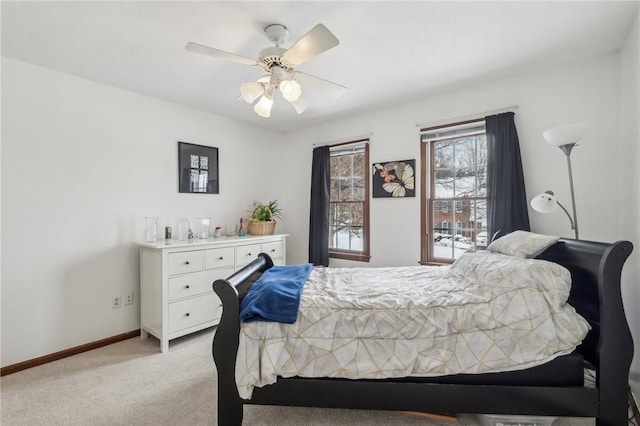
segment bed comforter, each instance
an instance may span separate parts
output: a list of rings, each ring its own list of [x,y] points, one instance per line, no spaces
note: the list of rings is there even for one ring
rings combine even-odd
[[[542,364],[558,356],[572,352],[590,330],[587,323],[567,302],[571,284],[570,273],[560,265],[542,260],[520,258],[485,252],[464,254],[450,266],[426,266],[383,268],[314,268],[304,287],[297,321],[293,324],[260,321],[242,324],[236,366],[236,381],[240,397],[250,399],[254,387],[275,383],[277,376],[361,378],[375,379],[414,376],[436,376],[465,373],[483,373],[523,369]]]

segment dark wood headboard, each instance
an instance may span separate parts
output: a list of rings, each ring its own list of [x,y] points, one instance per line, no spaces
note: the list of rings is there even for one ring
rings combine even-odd
[[[633,355],[633,343],[622,306],[620,279],[623,264],[634,248],[629,241],[619,241],[613,244],[567,239],[563,239],[541,254],[539,258],[561,264],[571,272],[572,284],[569,302],[582,317],[586,318],[592,328],[578,349],[587,361],[599,367],[600,357],[599,349],[604,345],[609,345],[617,351],[621,350],[629,352],[629,360]]]
[[[621,274],[624,263],[633,250],[633,245],[627,241],[620,241],[610,244],[567,239],[563,239],[540,255],[540,258],[556,262],[570,270],[572,277],[572,285],[569,303],[588,321],[592,328],[578,350],[583,355],[584,359],[592,364],[597,372],[596,385],[599,391],[599,404],[602,413],[614,413],[612,419],[618,414],[621,421],[626,408],[626,396],[628,388],[628,374],[634,351],[633,341],[626,319],[621,291]],[[608,422],[599,418],[603,425]],[[610,414],[601,414],[604,418]],[[619,424],[617,419],[614,424]]]

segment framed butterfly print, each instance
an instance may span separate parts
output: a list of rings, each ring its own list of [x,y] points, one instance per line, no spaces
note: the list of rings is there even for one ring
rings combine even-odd
[[[193,144],[182,142],[178,142],[179,178],[179,193],[186,193],[219,194],[218,148],[214,147]]]
[[[373,198],[393,197],[397,198],[408,197],[415,197],[415,159],[410,160],[390,161],[385,162],[374,163],[372,167],[372,192]]]

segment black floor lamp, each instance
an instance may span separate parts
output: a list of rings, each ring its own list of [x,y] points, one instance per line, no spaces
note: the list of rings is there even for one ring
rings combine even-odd
[[[549,129],[543,132],[543,136],[546,142],[561,149],[566,156],[567,162],[573,217],[569,212],[555,197],[553,191],[549,190],[535,196],[531,201],[531,205],[534,210],[543,213],[550,213],[556,210],[558,206],[565,212],[569,219],[571,224],[571,229],[575,230],[575,239],[579,239],[578,223],[577,219],[574,190],[571,164],[570,155],[572,150],[579,140],[583,137],[587,130],[588,126],[586,123],[577,123]]]

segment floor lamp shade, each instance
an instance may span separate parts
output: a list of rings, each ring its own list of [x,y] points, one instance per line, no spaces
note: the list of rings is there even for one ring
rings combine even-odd
[[[555,197],[553,191],[547,191],[534,197],[531,201],[531,205],[534,210],[543,213],[549,213],[554,211],[559,207],[565,212],[571,223],[571,227],[575,232],[575,238],[579,239],[578,223],[577,216],[572,172],[570,155],[572,150],[584,136],[588,129],[588,123],[574,123],[553,128],[543,131],[543,137],[548,144],[560,148],[566,157],[571,197],[572,216],[569,212]]]
[[[543,131],[543,137],[547,143],[553,146],[560,146],[568,144],[574,144],[583,138],[588,128],[588,123],[574,123],[553,128]]]

